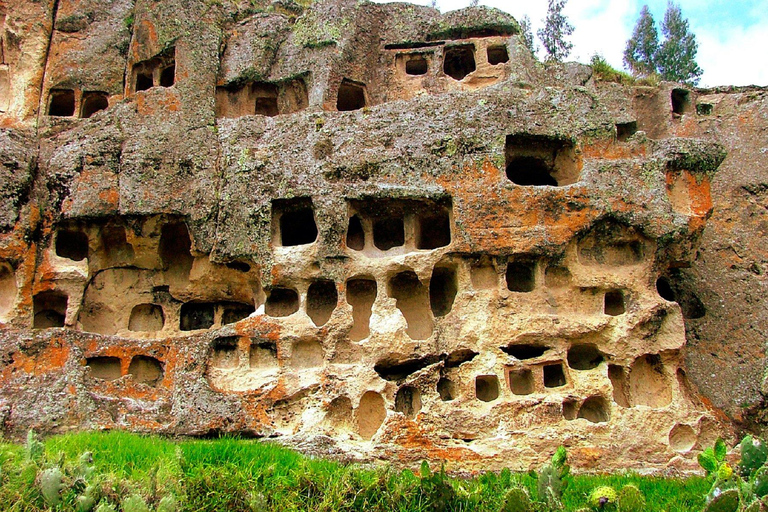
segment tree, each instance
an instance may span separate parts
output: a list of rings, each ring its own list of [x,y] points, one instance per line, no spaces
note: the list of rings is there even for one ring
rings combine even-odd
[[[658,34],[653,17],[650,12],[648,6],[644,5],[641,11],[640,16],[634,29],[632,36],[628,41],[624,53],[624,64],[635,76],[649,76],[657,71],[656,64],[656,55],[659,49]]]
[[[656,55],[657,68],[662,78],[666,80],[692,83],[697,84],[703,71],[696,62],[696,57],[698,46],[693,33],[689,30],[688,20],[683,18],[679,6],[670,1],[662,25],[662,32],[665,38]]]
[[[526,13],[522,18],[519,24],[521,29],[521,35],[523,42],[527,48],[532,52],[530,53],[535,53],[536,49],[532,32],[531,23],[530,19]]]
[[[548,60],[561,61],[569,55],[574,45],[564,39],[573,33],[574,28],[568,21],[567,17],[561,14],[567,0],[549,0],[547,16],[544,20],[544,27],[536,32],[542,44],[548,55]]]

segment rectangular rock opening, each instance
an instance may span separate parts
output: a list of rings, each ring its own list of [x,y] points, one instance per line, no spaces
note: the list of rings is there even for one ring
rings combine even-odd
[[[324,361],[324,353],[322,345],[318,341],[312,340],[301,340],[294,343],[292,347],[290,362],[291,366],[295,368],[312,368],[322,366]]]
[[[377,284],[375,280],[362,278],[349,279],[346,284],[346,298],[348,303],[352,306],[353,314],[353,323],[350,331],[349,336],[352,341],[359,341],[368,337],[370,333],[369,323],[372,312],[372,305],[374,304],[377,294]]]
[[[481,375],[476,377],[475,382],[475,393],[477,399],[486,402],[490,402],[498,399],[500,393],[498,376],[494,375]]]
[[[446,75],[456,80],[460,81],[476,70],[475,53],[474,45],[460,45],[445,47],[444,54],[443,70]]]
[[[582,418],[594,423],[608,422],[610,419],[610,404],[601,396],[593,396],[586,399],[582,404],[578,412],[577,418]]]
[[[164,269],[168,272],[170,278],[179,281],[187,281],[194,261],[191,251],[192,243],[188,228],[184,222],[170,222],[162,226],[159,247],[159,255],[163,264]]]
[[[248,317],[255,311],[254,305],[250,304],[234,302],[223,302],[218,305],[222,310],[221,321],[221,325],[227,325],[235,323]]]
[[[118,379],[122,376],[121,365],[121,360],[117,357],[99,356],[86,358],[86,365],[90,370],[92,377],[103,380],[110,381]]]
[[[535,389],[535,385],[532,371],[529,369],[521,369],[517,370],[509,370],[508,377],[509,387],[513,394],[518,395],[528,395],[533,393]]]
[[[64,229],[57,232],[56,236],[55,251],[57,256],[75,261],[82,261],[88,257],[89,247],[89,239],[87,234],[83,231],[71,229]]]
[[[536,265],[534,261],[512,261],[508,262],[506,272],[506,280],[508,291],[524,293],[531,292],[535,289],[535,275]]]
[[[438,266],[434,268],[429,287],[430,302],[430,306],[434,316],[439,317],[445,316],[451,311],[458,289],[458,284],[455,266]]]
[[[90,91],[88,92],[84,92],[82,100],[80,118],[89,118],[97,112],[107,109],[109,105],[108,102],[108,94],[103,92]]]
[[[173,63],[172,65],[165,67],[160,74],[159,83],[161,87],[170,87],[174,85],[175,81],[175,66]]]
[[[542,345],[528,344],[511,344],[511,345],[500,347],[502,351],[521,361],[536,358],[542,356],[550,347]]]
[[[354,215],[349,218],[346,240],[346,244],[348,248],[358,251],[364,250],[365,246],[365,233],[362,222],[359,216]]]
[[[307,294],[307,313],[310,318],[317,327],[322,326],[327,323],[336,307],[338,302],[338,294],[335,283],[329,280],[314,281],[309,287]]]
[[[154,80],[151,71],[137,71],[135,81],[135,92],[150,90],[154,85]]]
[[[566,379],[562,364],[554,364],[552,365],[545,365],[543,368],[543,372],[544,386],[547,388],[552,388],[561,387],[566,385]]]
[[[576,182],[580,179],[581,162],[575,150],[573,140],[551,136],[524,134],[515,134],[506,136],[505,154],[506,168],[506,176],[512,183],[522,186],[566,186]]]
[[[160,54],[150,59],[136,63],[132,67],[131,74],[133,87],[132,88],[133,92],[145,91],[152,88],[157,85],[164,87],[169,87],[175,84],[175,47],[171,47]]]
[[[260,341],[251,343],[249,355],[249,367],[252,369],[269,369],[278,367],[277,348],[275,342],[267,341]]]
[[[75,94],[74,90],[64,89],[52,89],[49,94],[48,115],[51,116],[70,117],[75,115]]]
[[[189,302],[181,305],[180,322],[180,331],[188,331],[206,329],[210,329],[214,324],[214,317],[215,305],[212,303]]]
[[[496,65],[505,63],[509,61],[509,57],[506,45],[495,45],[487,47],[487,57],[488,63],[492,65]]]
[[[671,97],[672,113],[680,115],[690,112],[692,108],[690,97],[690,91],[680,88],[676,88],[671,90]]]
[[[480,259],[472,264],[470,270],[470,277],[472,285],[475,290],[490,290],[495,289],[498,285],[498,275],[492,262],[488,259]]]
[[[401,217],[391,217],[389,218],[382,218],[374,220],[373,225],[373,242],[375,247],[384,251],[397,247],[401,247],[405,245],[405,234],[404,219]]]
[[[624,123],[616,123],[616,132],[617,140],[624,142],[637,132],[637,122],[635,121]]]
[[[129,366],[128,374],[131,375],[135,382],[144,384],[155,387],[162,379],[164,372],[162,363],[156,358],[149,356],[138,355],[133,357]]]
[[[265,306],[265,312],[268,316],[275,317],[285,317],[291,315],[299,310],[299,296],[297,291],[291,288],[275,287],[269,291]]]
[[[409,386],[405,385],[398,389],[395,398],[395,412],[399,412],[405,415],[406,418],[410,419],[414,419],[422,407],[421,393],[419,389],[413,386]]]
[[[428,291],[413,271],[404,271],[397,274],[388,281],[388,295],[396,300],[396,306],[401,312],[407,323],[406,333],[411,339],[418,340],[428,339],[432,335],[433,323],[432,317],[429,307]]]
[[[298,78],[279,83],[263,82],[236,83],[216,87],[216,118],[235,118],[248,115],[263,115],[269,117],[301,111],[308,106],[308,92],[304,78]]]
[[[147,303],[134,306],[131,312],[129,320],[128,329],[134,332],[157,332],[162,330],[164,326],[165,318],[164,312],[162,306],[155,304],[151,304]]]
[[[284,247],[310,244],[316,241],[318,234],[311,198],[307,197],[287,199],[276,199],[272,201],[272,209],[273,241],[275,245]]]
[[[0,321],[6,321],[8,316],[11,312],[16,302],[17,294],[17,286],[15,272],[11,266],[5,262],[0,261]]]
[[[609,365],[608,370],[608,375],[612,385],[613,391],[613,401],[622,407],[630,407],[631,405],[629,398],[629,382],[627,374],[627,370],[623,367],[618,365]]]
[[[416,249],[430,250],[450,245],[451,241],[451,223],[448,209],[430,214],[429,213],[418,216],[416,224]]]
[[[711,104],[707,103],[698,103],[696,107],[697,114],[703,116],[707,116],[712,115],[714,108],[715,107]]]
[[[278,89],[274,84],[268,83],[254,83],[252,87],[252,94],[254,98],[254,113],[257,115],[262,115],[272,117],[279,114],[278,101]]]
[[[337,111],[351,111],[360,109],[365,107],[367,103],[366,98],[366,93],[365,84],[357,82],[344,78],[339,87],[337,99]]]
[[[215,368],[222,369],[233,369],[239,367],[239,354],[238,350],[239,336],[227,336],[215,339],[210,359],[210,365]]]
[[[604,300],[604,314],[612,316],[618,316],[624,314],[626,309],[625,304],[625,300],[623,292],[620,290],[612,290],[605,293]]]
[[[54,291],[47,291],[36,294],[33,299],[33,309],[34,313],[33,328],[37,329],[57,327],[64,327],[65,323],[68,301],[68,296],[62,292]]]

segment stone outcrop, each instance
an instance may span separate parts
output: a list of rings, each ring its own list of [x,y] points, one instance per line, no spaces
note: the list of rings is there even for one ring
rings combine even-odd
[[[746,327],[731,337],[733,318],[762,322],[764,250],[754,233],[764,224],[765,195],[748,166],[762,162],[748,149],[765,142],[764,91],[695,91],[673,84],[636,88],[598,82],[583,65],[543,66],[522,45],[516,20],[497,10],[476,7],[449,13],[407,4],[255,2],[52,0],[35,3],[12,0],[1,10],[3,63],[0,67],[0,190],[4,206],[0,218],[0,422],[6,435],[88,428],[116,428],[187,435],[233,432],[277,439],[306,451],[353,460],[387,460],[404,466],[425,459],[446,461],[450,470],[511,467],[521,470],[541,463],[562,443],[580,469],[692,469],[699,450],[730,430],[730,419],[760,422],[759,414],[743,415],[741,403],[759,404],[763,343]],[[748,309],[724,302],[731,288],[754,299]],[[731,198],[732,175],[741,173],[741,196]],[[736,374],[746,375],[736,394],[727,388]],[[732,226],[739,228],[738,242],[723,242]]]

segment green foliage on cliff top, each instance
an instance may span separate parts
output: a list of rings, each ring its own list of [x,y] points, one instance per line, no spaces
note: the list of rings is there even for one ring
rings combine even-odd
[[[44,442],[44,453],[37,449],[31,456],[25,446],[0,443],[0,502],[4,511],[144,510],[157,511],[321,511],[500,511],[510,490],[517,487],[526,490],[538,511],[548,510],[539,500],[536,473],[485,473],[473,478],[455,478],[447,476],[437,467],[429,468],[425,463],[417,473],[386,468],[371,469],[319,459],[308,458],[271,443],[231,438],[211,440],[172,440],[160,437],[111,432],[70,434],[50,438]],[[702,478],[673,479],[621,474],[617,475],[575,475],[562,494],[563,510],[574,511],[587,506],[590,492],[601,485],[621,489],[628,484],[637,486],[647,501],[646,511],[701,511],[709,483]],[[46,478],[61,488],[58,505],[49,507],[41,490],[41,474],[47,471]]]

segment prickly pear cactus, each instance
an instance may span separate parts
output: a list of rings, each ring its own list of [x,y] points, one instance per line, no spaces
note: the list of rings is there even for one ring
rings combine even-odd
[[[99,488],[95,485],[89,485],[81,495],[76,498],[76,512],[91,512],[94,508],[99,500]]]
[[[611,486],[601,486],[591,490],[588,500],[590,506],[596,509],[603,509],[609,505],[615,504],[617,499],[617,493]]]
[[[639,488],[633,485],[626,485],[620,491],[616,500],[617,508],[618,512],[641,512],[645,510],[646,505],[646,501]]]
[[[105,500],[102,500],[99,504],[95,510],[95,512],[116,512],[116,508]]]
[[[759,439],[747,435],[740,444],[741,450],[741,460],[740,467],[742,476],[749,477],[755,473],[759,469],[763,466],[768,458],[768,446]]]
[[[705,507],[703,512],[738,512],[740,505],[739,492],[735,489],[730,489],[721,493],[712,499]]]
[[[756,470],[751,478],[751,482],[752,490],[754,494],[757,498],[761,498],[768,495],[768,467],[763,466]]]
[[[533,507],[530,499],[526,491],[521,488],[512,488],[507,494],[503,505],[500,512],[533,512]]]
[[[759,501],[754,501],[748,506],[743,509],[743,512],[761,512],[761,505]]]
[[[32,462],[38,463],[41,461],[44,454],[44,444],[38,440],[34,430],[28,431],[25,447],[25,455],[27,459]]]
[[[60,503],[61,499],[61,492],[64,488],[62,471],[58,467],[54,467],[41,471],[39,479],[41,492],[46,503],[49,507],[54,507]]]
[[[123,512],[151,512],[148,506],[142,497],[137,495],[131,495],[123,500],[121,506]]]

